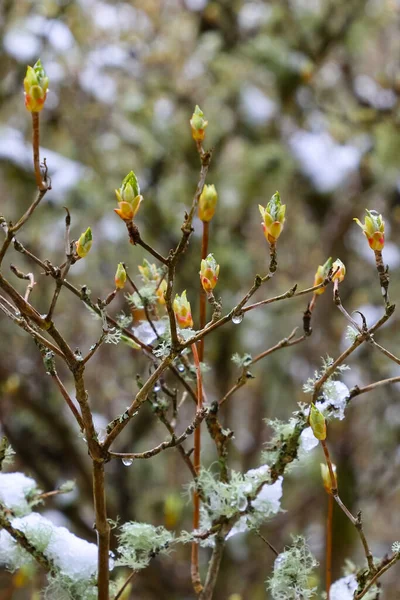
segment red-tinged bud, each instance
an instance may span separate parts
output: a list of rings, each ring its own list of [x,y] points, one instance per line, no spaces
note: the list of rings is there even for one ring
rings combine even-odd
[[[380,251],[383,249],[385,242],[385,224],[381,214],[374,210],[370,211],[366,209],[367,215],[365,218],[364,225],[356,218],[353,220],[360,226],[368,241],[370,248],[375,251]]]
[[[180,297],[177,293],[173,303],[173,308],[178,325],[182,328],[186,328],[193,327],[193,322],[190,303],[187,299],[185,290]]]
[[[125,286],[126,281],[127,277],[126,271],[122,263],[118,263],[117,270],[115,276],[115,281],[116,289],[123,289]]]
[[[219,274],[220,267],[215,260],[212,254],[209,254],[206,258],[201,261],[200,278],[202,287],[206,293],[212,292],[217,283]]]
[[[25,78],[24,79],[25,106],[29,112],[40,112],[43,108],[47,95],[49,80],[39,59],[33,67],[28,66]]]
[[[346,273],[346,268],[344,264],[340,259],[336,259],[332,266],[332,269],[334,274],[332,278],[332,281],[338,281],[339,283],[343,281]]]
[[[164,278],[159,285],[156,290],[156,293],[157,299],[160,305],[165,305],[165,293],[167,289],[167,282]]]
[[[325,281],[328,276],[329,272],[332,267],[332,259],[331,257],[322,265],[318,266],[317,272],[316,272],[313,285],[316,286],[321,284]],[[317,295],[323,294],[325,291],[325,287],[322,287],[317,290],[316,289],[314,293]]]
[[[198,105],[196,105],[194,112],[190,120],[190,124],[192,132],[192,136],[195,141],[202,142],[205,137],[205,129],[208,125],[208,121],[204,119],[204,114]]]

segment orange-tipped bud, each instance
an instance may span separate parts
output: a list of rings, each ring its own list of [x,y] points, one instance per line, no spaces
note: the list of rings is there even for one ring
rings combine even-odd
[[[264,209],[260,204],[259,207],[260,213],[263,219],[262,225],[265,237],[270,244],[275,243],[279,237],[283,229],[285,220],[286,205],[282,205],[279,192],[276,192],[272,197]]]
[[[193,322],[190,303],[187,299],[185,289],[180,297],[177,293],[173,303],[173,308],[178,325],[182,328],[186,328],[193,327]]]
[[[339,283],[343,281],[346,273],[346,268],[344,264],[340,259],[336,259],[332,266],[332,269],[334,274],[332,278],[332,281],[339,281]]]
[[[201,263],[200,276],[201,284],[205,292],[212,292],[218,281],[220,267],[215,260],[212,254],[209,254],[206,259],[202,259]]]
[[[324,487],[326,491],[328,494],[332,494],[332,481],[329,469],[327,465],[322,463],[320,464],[321,470],[321,474],[323,482]],[[332,463],[332,468],[334,476],[334,485],[335,489],[337,489],[337,485],[336,466]]]
[[[317,408],[314,404],[311,404],[310,414],[309,418],[309,422],[313,432],[314,436],[319,440],[326,440],[326,423],[324,415]]]
[[[157,299],[160,305],[165,305],[165,297],[164,295],[167,289],[167,282],[164,278],[159,285],[156,290],[156,293]]]
[[[319,265],[314,279],[314,286],[320,285],[324,282],[327,277],[329,272],[332,267],[332,258],[330,257],[323,265]],[[322,287],[317,290],[316,289],[314,293],[317,295],[323,294],[325,291],[325,287]]]
[[[364,225],[356,218],[353,220],[360,226],[368,241],[370,248],[375,251],[380,251],[383,249],[385,242],[385,224],[381,214],[374,210],[370,211],[366,209],[367,215],[365,218]]]
[[[214,217],[218,196],[215,185],[211,184],[209,185],[205,184],[203,188],[202,192],[199,199],[198,212],[199,218],[204,222],[209,222]]]
[[[118,202],[118,208],[113,210],[120,216],[120,218],[125,221],[132,221],[138,211],[143,198],[140,194],[140,189],[137,178],[132,170],[124,179],[121,186],[118,190],[115,190]]]
[[[194,112],[190,120],[190,124],[192,132],[192,136],[194,140],[200,142],[204,140],[205,136],[205,130],[208,124],[208,121],[204,119],[204,114],[198,105],[196,105]]]
[[[86,257],[90,250],[92,246],[92,241],[93,241],[91,229],[89,226],[86,231],[81,234],[81,235],[76,243],[76,251],[79,257],[82,258]]]
[[[116,289],[123,289],[125,286],[126,281],[127,277],[126,271],[123,264],[119,263],[117,267],[117,270],[115,276],[115,281]]]
[[[47,95],[49,80],[39,59],[33,67],[28,66],[25,78],[24,79],[25,106],[29,112],[40,112],[43,108]]]

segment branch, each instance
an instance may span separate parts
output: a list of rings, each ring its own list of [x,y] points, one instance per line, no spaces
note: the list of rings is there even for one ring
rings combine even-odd
[[[181,444],[191,435],[198,426],[208,415],[208,409],[202,408],[197,412],[193,421],[178,438],[173,434],[170,440],[161,443],[157,446],[150,450],[139,453],[122,453],[110,452],[109,454],[111,458],[116,458],[121,459],[125,458],[130,459],[145,459],[150,458],[158,454],[168,448],[179,446]]]

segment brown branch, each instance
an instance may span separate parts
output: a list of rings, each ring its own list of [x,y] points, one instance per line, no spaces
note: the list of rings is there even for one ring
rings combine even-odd
[[[349,396],[346,402],[350,402],[352,398],[364,393],[367,393],[377,388],[382,386],[400,382],[400,376],[394,377],[378,381],[363,387],[356,386],[350,390]]]
[[[314,385],[314,391],[312,401],[315,403],[318,398],[319,393],[323,385],[335,371],[339,365],[343,363],[346,358],[351,354],[365,341],[369,339],[371,335],[383,325],[392,315],[395,309],[395,305],[388,305],[384,314],[373,326],[358,336],[355,340],[331,365]]]
[[[162,374],[169,366],[176,356],[172,354],[163,359],[136,395],[129,408],[124,414],[124,419],[116,418],[108,428],[108,434],[103,445],[104,450],[108,450],[110,446],[116,438],[130,421],[133,416],[144,402],[146,401],[148,394]]]
[[[355,596],[355,600],[361,600],[376,581],[390,568],[398,561],[400,560],[400,554],[396,553],[393,557],[390,558],[388,562],[381,567],[374,575],[365,587],[360,593]]]
[[[35,177],[37,186],[40,191],[47,191],[47,186],[43,181],[40,166],[39,140],[39,113],[35,112],[32,112],[32,126],[33,138],[32,142],[33,150],[33,157]]]
[[[150,458],[169,448],[178,446],[184,442],[195,430],[202,421],[207,417],[208,409],[202,407],[196,414],[193,421],[180,436],[176,437],[174,432],[172,435],[171,439],[160,444],[150,450],[139,453],[125,453],[109,452],[110,457],[113,458],[123,459],[124,458],[136,460],[137,459],[145,459]]]
[[[334,472],[327,445],[325,440],[320,440],[324,453],[330,476],[331,486],[331,493],[336,502],[355,527],[358,533],[363,546],[369,569],[369,573],[373,574],[376,570],[374,563],[372,554],[365,536],[362,525],[361,511],[358,512],[357,517],[354,517],[344,504],[340,497],[338,492],[337,481]]]
[[[85,427],[82,418],[77,409],[75,405],[69,395],[65,387],[59,377],[55,370],[49,374],[55,382],[68,406],[75,417],[81,430],[84,431]]]
[[[224,404],[228,398],[229,398],[239,389],[244,386],[251,377],[251,376],[248,370],[251,365],[268,356],[274,352],[282,348],[292,346],[302,342],[307,338],[306,334],[294,340],[293,339],[298,328],[296,327],[288,337],[284,338],[274,346],[254,357],[246,366],[237,381],[223,397],[219,402],[219,405]]]
[[[191,556],[191,577],[194,590],[197,595],[203,590],[202,586],[199,568],[199,547],[197,543],[193,541]],[[197,411],[202,410],[203,400],[203,395],[201,369],[196,344],[192,344],[192,351],[196,369],[197,389]],[[193,465],[197,477],[200,472],[200,466],[201,434],[200,425],[195,429],[194,440],[194,450]],[[193,491],[193,529],[196,530],[200,527],[200,496],[196,489]]]
[[[95,525],[98,538],[98,579],[97,583],[98,589],[98,600],[109,600],[109,548],[110,528],[107,517],[104,470],[104,462],[99,462],[93,459],[93,481],[94,503],[96,519]]]
[[[326,561],[326,586],[327,600],[329,600],[330,594],[330,589],[332,581],[332,542],[333,520],[333,497],[330,493],[328,496],[328,512],[326,522],[326,555],[325,553]]]

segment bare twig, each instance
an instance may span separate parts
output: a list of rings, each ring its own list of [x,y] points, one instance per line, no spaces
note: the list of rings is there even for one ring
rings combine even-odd
[[[109,452],[110,457],[113,458],[124,459],[124,458],[133,460],[150,458],[169,448],[178,446],[184,442],[195,430],[202,421],[206,418],[208,411],[206,408],[202,408],[197,412],[193,421],[185,430],[181,435],[177,437],[173,434],[170,440],[161,443],[150,450],[138,453],[125,453]]]

